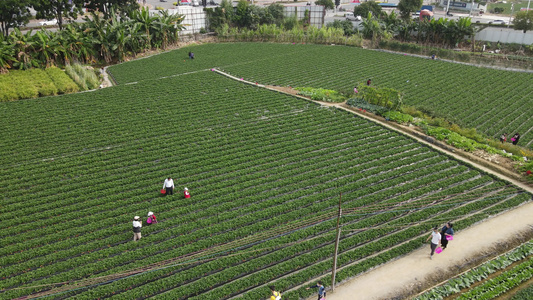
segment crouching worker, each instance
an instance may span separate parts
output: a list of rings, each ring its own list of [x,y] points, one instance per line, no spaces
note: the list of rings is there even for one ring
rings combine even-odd
[[[141,234],[142,222],[139,216],[135,216],[132,223],[133,227],[133,235],[134,233],[133,241],[136,241],[141,239]]]
[[[152,224],[157,223],[157,221],[156,217],[153,212],[148,212],[147,225],[151,225]]]
[[[281,293],[276,291],[275,292],[275,287],[273,286],[268,287],[270,288],[272,295],[271,294],[270,300],[281,300]]]
[[[189,191],[187,187],[185,187],[184,192],[184,196],[185,198],[189,198],[191,197]]]

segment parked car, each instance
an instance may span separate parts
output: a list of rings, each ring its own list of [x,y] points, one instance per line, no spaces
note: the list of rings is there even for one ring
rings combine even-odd
[[[353,16],[355,15],[351,12],[348,12],[345,14],[346,20],[353,21],[361,21],[362,19],[362,17],[360,16]]]
[[[57,25],[58,23],[57,19],[53,19],[51,20],[47,20],[39,22],[40,26],[46,26]]]
[[[489,23],[489,24],[493,24],[506,25],[507,23],[506,21],[502,20],[494,20],[490,22]]]

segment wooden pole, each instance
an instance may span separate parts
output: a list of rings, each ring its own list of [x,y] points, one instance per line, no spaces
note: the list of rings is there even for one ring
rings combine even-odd
[[[339,202],[339,208],[337,222],[337,232],[335,246],[334,258],[333,262],[332,277],[332,281],[331,285],[332,289],[332,293],[334,291],[335,283],[336,270],[337,262],[337,258],[339,242],[341,230],[340,227],[340,219],[342,212],[341,206],[341,202],[342,192],[340,193]]]

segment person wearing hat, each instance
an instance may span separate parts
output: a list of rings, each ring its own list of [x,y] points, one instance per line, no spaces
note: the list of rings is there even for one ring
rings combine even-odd
[[[133,227],[133,232],[134,234],[133,241],[136,241],[141,239],[141,234],[142,222],[139,216],[135,216],[132,223]]]
[[[441,240],[441,235],[438,230],[438,228],[439,227],[435,226],[432,233],[426,240],[427,242],[431,237],[431,244],[430,248],[431,248],[430,258],[431,260],[433,256],[436,249],[440,244]]]
[[[150,225],[154,223],[157,223],[157,221],[156,217],[153,212],[148,212],[147,225]]]
[[[187,187],[185,187],[184,192],[184,196],[185,198],[189,198],[191,197]]]
[[[163,187],[166,191],[165,195],[172,195],[173,193],[174,185],[173,181],[171,177],[167,177],[169,178],[165,179]]]

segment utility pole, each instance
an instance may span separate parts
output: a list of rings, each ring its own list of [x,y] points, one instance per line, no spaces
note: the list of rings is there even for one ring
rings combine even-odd
[[[331,282],[332,291],[333,293],[335,286],[335,278],[336,272],[337,260],[338,248],[341,230],[340,227],[340,219],[342,212],[341,205],[341,201],[342,193],[341,191],[339,198],[339,208],[337,222],[337,232],[335,246],[335,250],[333,263],[332,276],[332,284]]]

